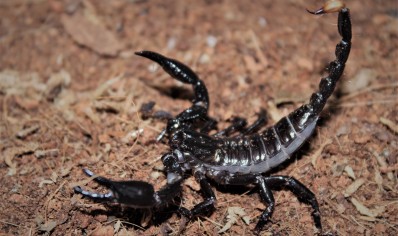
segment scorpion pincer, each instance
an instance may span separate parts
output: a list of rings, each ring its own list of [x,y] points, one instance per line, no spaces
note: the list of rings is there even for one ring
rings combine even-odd
[[[190,68],[178,61],[150,51],[142,51],[135,54],[156,61],[170,76],[184,83],[192,85],[195,97],[192,106],[168,121],[166,128],[160,135],[158,141],[168,136],[170,151],[161,157],[167,176],[167,184],[156,192],[152,184],[141,181],[114,181],[103,177],[95,176],[93,172],[84,169],[85,175],[94,176],[94,180],[101,185],[107,187],[110,191],[104,194],[85,191],[79,186],[73,188],[76,192],[96,201],[117,203],[136,208],[151,208],[158,209],[172,203],[174,198],[180,194],[183,181],[187,174],[192,174],[199,183],[205,200],[189,210],[180,206],[178,212],[189,220],[197,216],[210,214],[214,209],[216,198],[208,179],[223,185],[244,185],[253,184],[258,186],[261,200],[266,204],[266,208],[260,216],[254,232],[260,232],[269,221],[275,206],[275,202],[271,189],[281,187],[291,191],[302,202],[308,204],[312,207],[312,216],[317,229],[322,233],[321,217],[318,203],[314,194],[298,180],[289,176],[268,176],[267,172],[289,159],[291,155],[299,149],[314,132],[319,116],[342,74],[350,52],[351,44],[351,25],[349,9],[339,0],[330,0],[321,9],[307,12],[315,15],[338,12],[338,31],[342,38],[336,46],[334,61],[330,62],[327,76],[321,79],[318,90],[312,94],[310,101],[295,110],[272,126],[258,133],[265,123],[265,113],[261,112],[258,120],[248,127],[244,119],[235,119],[231,126],[212,135],[208,133],[216,127],[216,121],[208,116],[209,100],[207,89],[204,84]]]

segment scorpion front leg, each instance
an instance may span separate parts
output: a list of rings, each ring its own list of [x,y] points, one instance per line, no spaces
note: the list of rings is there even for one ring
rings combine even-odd
[[[167,185],[160,189],[159,191],[155,191],[153,186],[149,183],[141,181],[114,181],[100,176],[94,177],[94,181],[110,190],[109,192],[104,194],[86,191],[79,186],[77,186],[73,189],[78,193],[95,201],[123,204],[135,208],[150,208],[164,206],[171,202],[181,191],[182,175],[182,171],[177,161],[177,158],[172,154],[165,154],[162,159],[167,171]],[[94,173],[87,169],[83,169],[84,173],[90,177],[96,176]]]
[[[161,140],[165,134],[169,134],[173,131],[182,127],[190,127],[196,121],[200,120],[205,123],[201,128],[200,126],[201,131],[206,133],[215,128],[216,126],[216,121],[207,115],[209,107],[209,98],[207,89],[202,80],[200,80],[196,74],[186,65],[174,59],[168,58],[160,54],[150,51],[140,51],[135,54],[147,58],[157,63],[172,77],[183,83],[190,84],[193,86],[195,96],[193,100],[193,105],[179,114],[173,119],[169,120],[166,129],[158,136],[158,140]]]
[[[202,173],[197,173],[196,172],[195,177],[200,184],[201,190],[204,197],[204,201],[194,206],[192,210],[189,210],[183,207],[180,207],[179,212],[189,220],[197,216],[210,214],[215,208],[216,198],[210,184]]]

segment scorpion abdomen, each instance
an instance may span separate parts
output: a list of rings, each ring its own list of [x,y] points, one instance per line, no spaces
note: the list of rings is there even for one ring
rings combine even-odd
[[[203,159],[197,156],[196,157],[209,172],[218,173],[226,171],[233,175],[238,174],[242,174],[264,173],[277,166],[289,158],[293,153],[299,149],[312,134],[315,128],[318,116],[307,110],[304,105],[291,113],[290,115],[283,118],[273,126],[268,128],[261,133],[242,137],[235,137],[223,139],[223,143],[214,150],[212,158]],[[303,115],[303,110],[305,114],[298,119],[296,115]]]

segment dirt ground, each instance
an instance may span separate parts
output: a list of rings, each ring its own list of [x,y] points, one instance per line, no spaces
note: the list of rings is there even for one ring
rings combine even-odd
[[[81,168],[86,167],[100,175],[120,180],[136,179],[151,182],[157,190],[166,183],[160,156],[167,151],[168,145],[154,141],[165,125],[165,120],[145,118],[140,110],[143,104],[155,101],[154,115],[166,111],[175,115],[191,105],[192,88],[171,78],[151,61],[134,55],[134,51],[151,50],[178,59],[191,67],[207,85],[211,101],[210,115],[219,121],[219,128],[226,127],[233,116],[242,116],[253,122],[262,107],[268,111],[270,125],[309,99],[310,94],[315,91],[329,61],[334,60],[335,45],[340,39],[336,25],[337,14],[314,16],[306,13],[305,8],[316,9],[324,3],[316,0],[282,1],[225,1],[98,0],[0,0],[0,178],[0,235],[140,235],[179,234],[181,218],[169,208],[153,212],[95,203],[74,193],[73,186],[80,185],[93,191],[105,191],[84,175]],[[398,229],[398,14],[398,1],[347,0],[346,4],[351,10],[353,30],[352,51],[343,77],[322,115],[316,134],[288,163],[270,174],[294,176],[314,192],[320,204],[324,231],[339,235],[398,235]],[[183,235],[251,235],[259,215],[265,208],[255,187],[235,188],[213,185],[218,201],[213,215],[192,220],[186,226]],[[276,205],[272,220],[261,235],[312,235],[316,232],[309,206],[301,203],[289,191],[274,191]],[[191,176],[184,184],[180,203],[190,209],[203,199],[197,183]]]

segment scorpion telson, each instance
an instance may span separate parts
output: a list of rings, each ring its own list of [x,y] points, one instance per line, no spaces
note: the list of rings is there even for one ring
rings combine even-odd
[[[313,132],[320,114],[342,74],[350,52],[351,44],[351,24],[349,10],[341,1],[333,0],[327,2],[322,9],[308,12],[316,15],[334,12],[338,12],[338,31],[343,39],[337,44],[335,52],[336,59],[329,64],[329,75],[321,79],[319,86],[319,90],[312,94],[309,103],[303,105],[270,127],[261,132],[257,132],[265,123],[265,113],[261,112],[257,121],[248,127],[244,119],[235,119],[231,126],[210,136],[210,131],[216,128],[216,121],[208,116],[209,102],[208,92],[204,84],[190,68],[180,62],[149,51],[142,51],[135,54],[152,60],[161,65],[163,69],[175,79],[193,86],[195,96],[192,106],[170,120],[158,140],[168,136],[170,151],[161,157],[167,176],[167,184],[156,192],[151,184],[141,181],[114,181],[103,177],[95,176],[91,171],[84,169],[85,175],[94,176],[95,181],[106,188],[110,189],[110,193],[102,194],[85,191],[80,186],[73,188],[76,192],[97,201],[118,203],[137,208],[153,208],[157,209],[168,204],[172,204],[173,200],[181,191],[181,186],[187,174],[192,174],[199,183],[205,200],[189,210],[180,206],[178,212],[189,220],[196,216],[210,214],[214,209],[216,198],[208,180],[212,179],[219,184],[228,185],[244,185],[253,184],[258,186],[261,199],[266,204],[266,208],[261,215],[255,228],[255,232],[260,232],[269,220],[274,210],[275,202],[271,189],[276,188],[286,188],[295,194],[299,200],[311,206],[313,219],[318,230],[322,233],[321,219],[318,203],[314,194],[295,178],[287,176],[268,176],[267,172],[285,161],[306,142]]]

